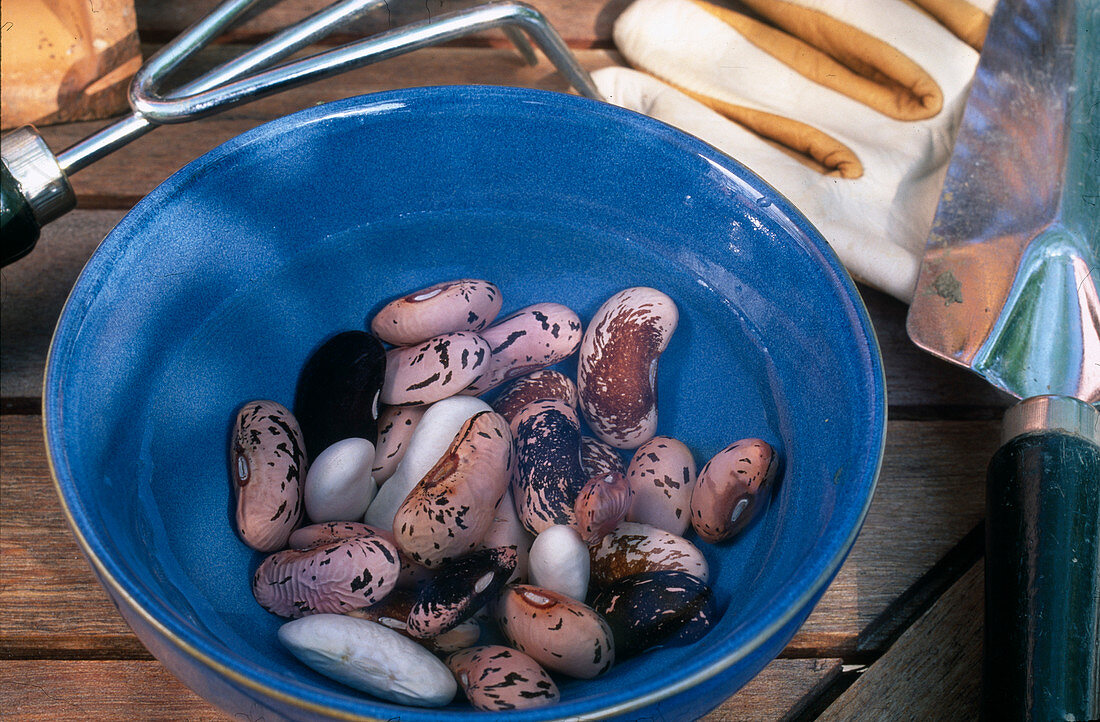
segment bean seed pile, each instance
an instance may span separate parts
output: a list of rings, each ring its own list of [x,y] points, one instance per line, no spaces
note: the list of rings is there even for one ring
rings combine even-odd
[[[294,656],[323,675],[385,700],[424,707],[449,704],[460,688],[474,708],[495,711],[552,704],[561,698],[554,675],[588,679],[605,673],[614,663],[658,646],[689,644],[703,636],[718,618],[706,557],[685,535],[690,526],[703,541],[717,544],[739,533],[765,505],[779,463],[773,448],[760,439],[740,439],[719,452],[698,472],[690,449],[680,440],[657,435],[657,365],[678,323],[678,308],[666,294],[648,287],[630,287],[610,297],[584,328],[575,312],[557,303],[536,303],[497,321],[503,299],[497,286],[481,279],[446,281],[394,300],[376,313],[368,332],[352,330],[332,336],[311,355],[300,374],[292,411],[276,401],[254,400],[240,406],[230,444],[238,536],[251,548],[268,554],[253,577],[254,599],[268,611],[290,620],[279,629],[278,638]],[[578,353],[576,381],[550,367]],[[508,645],[478,645],[491,623]],[[620,451],[635,450],[628,465]],[[582,419],[595,436],[582,435]]]

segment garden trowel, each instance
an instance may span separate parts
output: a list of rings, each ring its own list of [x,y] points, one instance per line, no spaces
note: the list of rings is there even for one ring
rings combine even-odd
[[[982,709],[986,720],[1100,720],[1100,409],[1100,135],[1100,0],[1000,0],[992,20],[959,132],[908,317],[908,334],[920,347],[978,373],[999,388],[1022,399],[1005,414],[1001,446],[990,464],[987,481],[985,628]]]

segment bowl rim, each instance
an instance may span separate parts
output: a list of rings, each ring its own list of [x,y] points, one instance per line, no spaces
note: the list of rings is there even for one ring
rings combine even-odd
[[[863,299],[833,250],[810,222],[784,197],[751,170],[706,143],[653,118],[606,103],[558,92],[526,88],[474,85],[407,88],[370,93],[325,103],[273,119],[234,137],[186,164],[153,189],[115,226],[84,267],[70,291],[56,325],[47,354],[43,383],[42,422],[47,451],[46,459],[64,517],[102,585],[163,638],[200,665],[249,690],[302,711],[326,715],[334,719],[381,722],[382,718],[355,713],[304,699],[228,666],[195,646],[148,610],[95,549],[105,547],[95,535],[87,535],[78,519],[80,502],[57,429],[61,414],[60,398],[52,391],[57,380],[56,361],[67,335],[75,335],[67,326],[79,295],[96,291],[87,289],[108,273],[119,250],[111,237],[140,211],[168,195],[212,163],[248,144],[282,133],[294,127],[341,115],[357,115],[388,110],[396,103],[444,102],[454,107],[469,107],[471,103],[489,104],[536,103],[581,116],[602,116],[603,123],[615,123],[682,147],[759,188],[772,190],[771,203],[815,245],[821,262],[831,273],[851,307],[851,316],[867,341],[869,368],[861,375],[870,376],[872,391],[869,401],[872,425],[867,450],[875,456],[875,465],[858,480],[867,491],[848,534],[818,569],[810,584],[775,618],[738,647],[706,667],[644,695],[574,715],[570,719],[597,720],[617,716],[655,704],[707,681],[756,651],[823,593],[848,555],[862,527],[876,489],[885,450],[886,422],[886,384],[880,349]],[[433,713],[431,708],[409,708],[415,712]]]

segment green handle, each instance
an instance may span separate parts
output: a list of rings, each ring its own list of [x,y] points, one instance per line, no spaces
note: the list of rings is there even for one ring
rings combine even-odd
[[[0,165],[0,254],[0,265],[6,266],[30,252],[36,244],[40,234],[40,226],[35,218],[31,208],[17,182],[5,163]]]
[[[989,466],[987,492],[985,638],[983,681],[983,718],[990,721],[1100,720],[1100,446],[1089,439],[1060,431],[1029,433],[1011,440],[997,451]]]

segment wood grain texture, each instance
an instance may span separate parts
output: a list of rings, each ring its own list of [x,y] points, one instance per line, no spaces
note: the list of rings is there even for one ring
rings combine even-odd
[[[102,721],[127,720],[210,722],[233,719],[206,702],[182,684],[158,662],[141,660],[113,661],[30,660],[0,662],[0,687],[5,690],[5,719],[24,721],[74,720],[78,719]]]
[[[527,0],[543,13],[566,42],[572,46],[583,47],[610,43],[612,25],[616,17],[630,4],[631,0]],[[340,36],[360,36],[376,34],[412,22],[433,20],[442,14],[472,8],[485,0],[387,0],[378,7],[340,29]],[[218,0],[195,0],[185,3],[168,3],[155,0],[138,0],[137,7],[139,30],[143,38],[155,38],[166,41],[214,8]],[[268,2],[266,7],[226,33],[228,39],[248,39],[271,34],[330,4],[332,0],[286,0],[277,4]],[[478,37],[495,37],[490,34]]]
[[[857,651],[872,655],[885,650],[860,648],[862,633],[872,624],[902,624],[906,620],[889,620],[890,605],[983,518],[984,487],[979,469],[995,443],[996,431],[989,422],[897,422],[888,438],[885,464],[876,497],[858,542],[834,582],[785,652],[790,656],[842,656]],[[3,575],[0,579],[0,647],[7,656],[72,655],[103,658],[118,654],[145,654],[107,601],[67,530],[47,469],[38,416],[4,415],[0,424],[4,436],[0,536]],[[930,455],[927,449],[939,446],[940,453]]]
[[[818,718],[818,722],[853,722],[889,720],[959,722],[979,719],[983,602],[983,563],[977,563],[957,582]]]
[[[876,655],[884,650],[862,647],[863,634],[873,622],[879,639],[891,637],[889,627],[906,624],[909,620],[885,618],[897,597],[935,564],[984,518],[984,470],[999,441],[997,422],[941,421],[935,422],[896,422],[889,425],[886,450],[879,484],[867,518],[851,554],[821,601],[788,646],[787,654],[845,656],[857,651]]]
[[[0,662],[0,688],[5,690],[5,719],[25,721],[67,720],[72,719],[173,721],[177,720],[208,721],[232,719],[189,690],[156,661],[130,660],[121,661],[27,660]],[[797,713],[806,698],[835,677],[840,668],[840,659],[799,660],[779,659],[772,662],[744,688],[703,719],[707,722],[771,722],[790,718]]]
[[[830,658],[814,659],[777,659],[772,662],[737,693],[704,718],[702,722],[771,722],[795,718],[807,703],[840,674],[841,660]]]
[[[0,659],[13,657],[78,655],[99,657],[124,656],[149,658],[148,654],[109,601],[80,552],[65,521],[47,469],[40,416],[0,415],[0,548]]]

